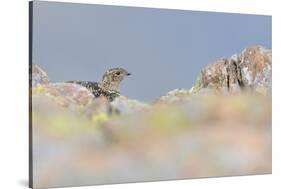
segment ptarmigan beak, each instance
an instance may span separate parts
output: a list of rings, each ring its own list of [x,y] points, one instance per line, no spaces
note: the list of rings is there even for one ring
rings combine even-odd
[[[131,74],[132,73],[127,73],[127,76],[130,76]]]

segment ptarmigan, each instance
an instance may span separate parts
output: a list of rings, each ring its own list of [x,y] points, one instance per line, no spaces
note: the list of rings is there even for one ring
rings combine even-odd
[[[116,97],[120,96],[119,87],[120,84],[123,79],[128,76],[131,75],[129,72],[122,68],[113,68],[108,70],[104,73],[104,74],[101,81],[100,82],[84,81],[66,81],[69,83],[73,83],[81,85],[85,87],[92,92],[92,94],[96,97],[105,96],[109,101],[113,101]]]

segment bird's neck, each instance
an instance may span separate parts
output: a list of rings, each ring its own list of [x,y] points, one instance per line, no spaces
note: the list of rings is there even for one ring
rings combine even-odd
[[[119,86],[120,82],[114,81],[110,81],[110,82],[106,80],[104,80],[100,82],[101,87],[105,89],[106,90],[115,91],[119,92]]]

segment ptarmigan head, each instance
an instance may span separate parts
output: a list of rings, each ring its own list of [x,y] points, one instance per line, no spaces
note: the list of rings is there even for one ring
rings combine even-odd
[[[101,84],[103,88],[107,89],[105,90],[119,91],[119,86],[122,80],[126,77],[132,74],[128,72],[128,71],[122,68],[114,68],[107,70],[104,74],[102,78]]]

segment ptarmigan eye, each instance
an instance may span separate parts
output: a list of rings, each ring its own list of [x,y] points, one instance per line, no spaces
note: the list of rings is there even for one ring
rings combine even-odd
[[[120,75],[121,73],[120,72],[116,72],[116,75]]]

